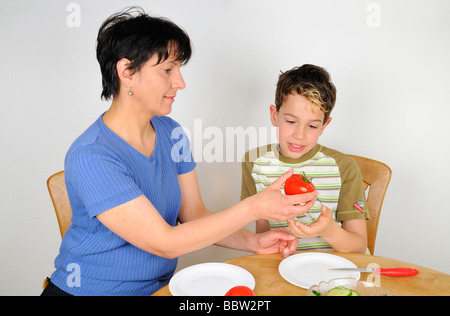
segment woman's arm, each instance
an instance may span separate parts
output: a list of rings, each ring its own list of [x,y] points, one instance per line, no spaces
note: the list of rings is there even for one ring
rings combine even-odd
[[[216,213],[209,212],[205,207],[200,195],[196,173],[193,171],[187,174],[179,176],[182,198],[179,219],[182,224],[174,227],[167,224],[147,198],[143,196],[99,214],[97,218],[110,230],[125,240],[139,248],[150,253],[169,258],[174,258],[219,242],[253,221],[263,218],[275,220],[285,220],[296,216],[307,211],[313,205],[316,193],[292,196],[281,195],[281,187],[284,182],[292,173],[291,171],[281,177],[265,190],[223,211]],[[228,245],[235,245],[248,237],[250,232],[240,232],[237,236],[224,242]],[[299,205],[306,202],[305,206]]]
[[[283,252],[287,255],[292,254],[291,248],[295,250],[296,244],[292,247],[292,241],[297,239],[288,231],[283,229],[275,230],[268,234],[257,234],[261,232],[254,233],[248,230],[242,228],[221,240],[215,243],[216,245],[239,250],[257,253],[266,253]],[[207,216],[214,215],[211,211],[207,210],[202,200],[198,184],[198,180],[195,172],[192,172],[179,177],[179,181],[182,193],[182,201],[180,211],[179,220],[183,223]]]
[[[266,220],[259,220],[257,221],[256,222],[256,232],[258,233],[262,233],[270,230],[270,225],[268,221]]]

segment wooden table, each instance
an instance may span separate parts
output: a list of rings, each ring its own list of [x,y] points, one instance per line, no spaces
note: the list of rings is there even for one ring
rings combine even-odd
[[[353,262],[356,266],[365,268],[371,263],[375,263],[384,268],[405,267],[419,269],[419,274],[412,277],[393,277],[381,276],[381,285],[390,289],[398,296],[450,296],[450,275],[412,264],[387,258],[367,255],[350,253],[330,252],[331,254],[343,257]],[[278,271],[278,267],[280,263],[284,258],[279,254],[271,255],[257,255],[235,258],[224,262],[242,267],[251,273],[254,277],[256,281],[254,292],[258,296],[305,296],[307,290],[293,285],[282,278]],[[172,296],[167,285],[154,293],[154,296]],[[368,273],[361,273],[360,281],[365,281],[370,274]]]

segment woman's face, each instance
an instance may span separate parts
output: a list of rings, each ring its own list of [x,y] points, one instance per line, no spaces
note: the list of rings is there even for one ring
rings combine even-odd
[[[168,115],[171,111],[178,90],[184,89],[186,85],[183,78],[180,70],[182,63],[178,61],[171,55],[168,59],[157,65],[158,57],[156,54],[149,59],[139,71],[133,74],[133,80],[131,90],[135,99],[145,110],[149,111],[154,116],[159,116]]]

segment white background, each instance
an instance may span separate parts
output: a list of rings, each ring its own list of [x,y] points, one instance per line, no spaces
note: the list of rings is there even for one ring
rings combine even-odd
[[[328,69],[338,89],[338,96],[332,123],[320,140],[322,144],[344,152],[373,158],[384,162],[392,168],[393,174],[381,216],[375,254],[421,265],[450,274],[450,210],[448,206],[450,163],[449,135],[450,41],[450,2],[446,0],[399,0],[395,1],[335,0],[306,1],[300,0],[219,0],[73,1],[80,6],[80,27],[73,27],[67,7],[72,1],[52,0],[0,0],[0,142],[1,146],[0,185],[0,295],[39,295],[43,278],[53,273],[53,262],[60,244],[59,230],[45,182],[51,174],[63,169],[64,155],[74,139],[108,108],[109,103],[100,101],[101,77],[95,54],[95,40],[99,26],[109,15],[130,5],[139,5],[152,14],[168,17],[188,32],[194,44],[194,56],[183,71],[188,88],[178,94],[171,116],[193,133],[195,119],[202,119],[202,128],[217,127],[224,132],[227,127],[269,127],[269,105],[274,102],[275,83],[280,72],[305,63],[318,64]],[[220,211],[239,201],[241,174],[239,163],[213,163],[201,162],[197,169],[205,203],[211,210]],[[213,246],[181,258],[180,267],[204,261],[219,261],[243,254]]]

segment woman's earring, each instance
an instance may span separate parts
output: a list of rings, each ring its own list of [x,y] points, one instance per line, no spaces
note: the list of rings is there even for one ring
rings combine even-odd
[[[128,95],[131,96],[133,95],[133,91],[132,93],[131,88],[130,86],[128,90]]]

